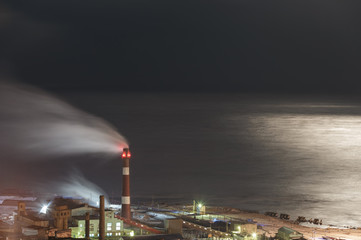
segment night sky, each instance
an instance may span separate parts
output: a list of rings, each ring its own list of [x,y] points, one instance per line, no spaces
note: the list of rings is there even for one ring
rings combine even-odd
[[[56,0],[12,1],[1,2],[0,47],[0,67],[3,74],[31,84],[55,91],[61,90],[164,91],[212,91],[263,92],[340,93],[359,92],[361,30],[360,1],[336,1],[332,0],[302,1],[240,1],[233,0],[211,1],[110,0],[104,1]]]
[[[359,172],[349,172],[356,164],[359,146],[355,144],[346,145],[347,150],[336,151],[340,143],[360,142],[354,134],[354,141],[349,139],[350,132],[359,133],[361,99],[349,101],[349,96],[357,96],[361,91],[361,13],[361,1],[330,0],[290,1],[221,0],[217,1],[123,0],[6,0],[0,2],[0,79],[16,81],[43,89],[82,110],[99,117],[110,123],[129,141],[133,154],[131,174],[132,193],[136,196],[178,196],[190,198],[201,195],[232,195],[234,203],[255,209],[255,199],[263,206],[278,207],[283,200],[292,201],[287,206],[298,206],[311,209],[307,203],[323,203],[336,198],[331,194],[343,189],[325,189],[329,184],[328,177],[339,174],[341,183],[332,178],[332,186],[343,186],[350,182],[361,182]],[[121,164],[118,157],[87,154],[79,155],[56,156],[50,161],[27,162],[25,155],[23,159],[1,158],[0,189],[12,183],[16,186],[34,185],[38,188],[65,176],[74,168],[111,195],[120,196]],[[308,193],[313,186],[315,192],[326,190],[325,198],[297,191],[302,188]],[[348,152],[347,164],[343,165],[338,161],[344,157],[339,153]],[[6,112],[0,112],[0,122],[7,118]],[[309,140],[310,136],[318,141],[315,148]],[[305,174],[306,178],[295,179],[299,172]],[[353,188],[342,194],[347,199]],[[342,212],[350,210],[346,205]],[[331,203],[338,207],[341,202]]]

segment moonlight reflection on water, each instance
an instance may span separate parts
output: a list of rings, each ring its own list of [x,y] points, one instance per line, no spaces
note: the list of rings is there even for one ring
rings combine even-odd
[[[279,197],[279,206],[269,206],[275,210],[287,211],[293,214],[303,214],[312,217],[326,218],[329,223],[359,225],[358,218],[360,213],[357,206],[361,199],[361,173],[360,159],[361,153],[361,116],[337,114],[317,113],[320,109],[313,109],[314,114],[290,113],[259,113],[247,114],[240,116],[246,119],[248,132],[254,139],[262,145],[263,152],[269,153],[268,160],[272,162],[277,166],[274,172],[275,183],[282,189],[280,193],[275,195]],[[313,108],[309,105],[308,110]]]

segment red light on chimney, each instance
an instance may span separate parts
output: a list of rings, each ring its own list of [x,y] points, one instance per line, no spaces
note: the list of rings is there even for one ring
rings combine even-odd
[[[122,159],[130,159],[131,155],[131,154],[128,148],[124,148],[123,151],[123,152],[121,156]]]

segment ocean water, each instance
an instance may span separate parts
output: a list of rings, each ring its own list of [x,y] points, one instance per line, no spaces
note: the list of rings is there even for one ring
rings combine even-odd
[[[202,200],[205,204],[230,206],[249,210],[282,212],[290,214],[293,220],[300,215],[310,218],[320,218],[326,224],[360,226],[361,212],[360,206],[361,200],[361,102],[359,98],[335,97],[252,95],[224,94],[170,94],[70,93],[62,95],[65,99],[81,108],[104,118],[117,127],[121,133],[128,138],[134,156],[131,162],[131,187],[132,195],[138,197],[180,199],[188,201],[191,205],[192,199]],[[121,182],[119,161],[112,161],[95,174],[93,168],[85,166],[81,169],[90,179],[105,189],[109,194],[120,195]]]

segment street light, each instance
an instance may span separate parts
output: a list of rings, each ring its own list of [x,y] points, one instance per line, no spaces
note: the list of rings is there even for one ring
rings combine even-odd
[[[40,213],[46,214],[47,212],[48,207],[49,206],[45,205],[43,207],[42,205],[42,209],[41,207]]]
[[[46,214],[51,203],[50,201],[49,203],[45,204],[41,207],[40,213],[45,214]]]

